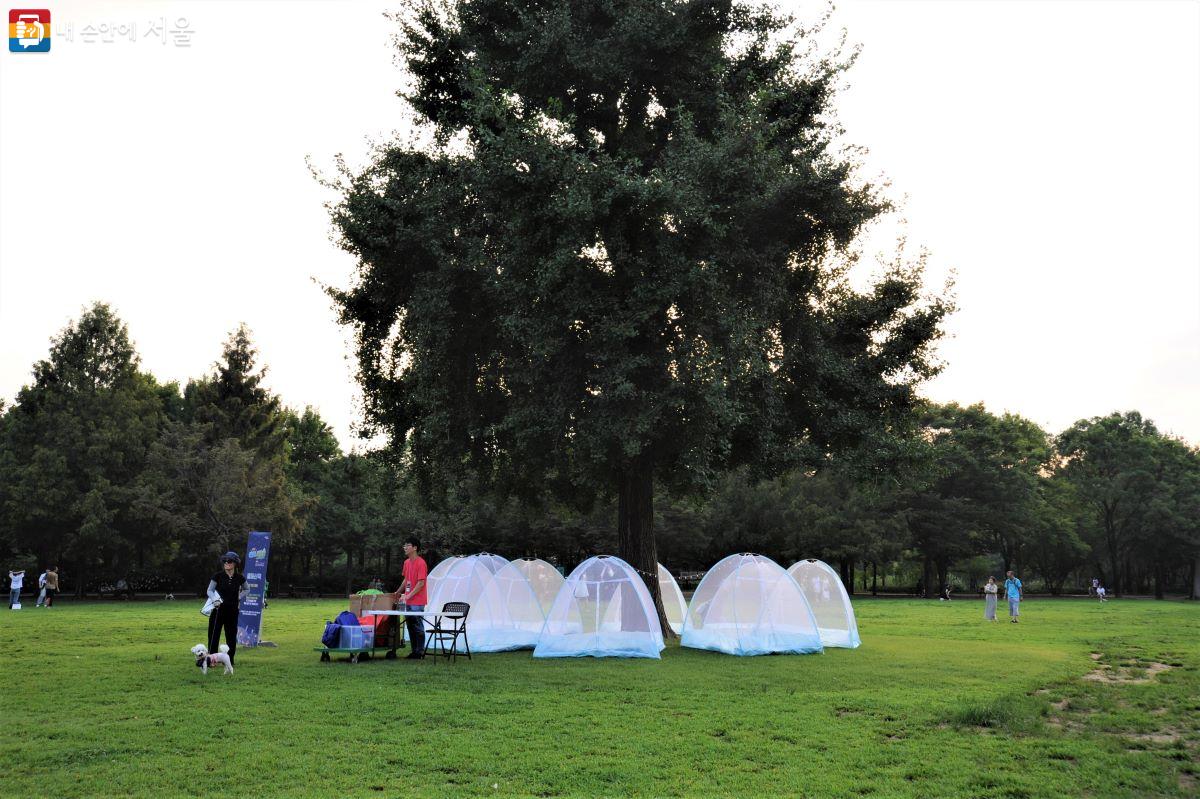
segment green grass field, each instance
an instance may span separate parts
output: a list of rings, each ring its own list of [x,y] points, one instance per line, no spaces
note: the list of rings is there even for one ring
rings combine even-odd
[[[1024,603],[1022,624],[984,623],[980,601],[855,600],[864,645],[859,650],[829,650],[823,655],[738,658],[668,646],[661,661],[584,660],[534,661],[528,652],[477,656],[473,662],[387,661],[321,663],[314,651],[323,623],[345,605],[334,601],[272,601],[263,635],[279,646],[240,652],[235,676],[201,675],[188,650],[205,637],[199,602],[61,603],[60,608],[0,613],[0,678],[4,699],[0,740],[0,796],[357,796],[562,795],[647,796],[1095,797],[1196,796],[1200,771],[1200,603],[1038,599]]]

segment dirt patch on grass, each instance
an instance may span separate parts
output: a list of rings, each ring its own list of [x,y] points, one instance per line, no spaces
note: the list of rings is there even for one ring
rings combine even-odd
[[[1060,731],[1073,733],[1083,731],[1086,726],[1086,719],[1097,711],[1087,708],[1071,707],[1068,698],[1052,704],[1053,711],[1045,718],[1046,726]]]
[[[1123,736],[1130,740],[1147,742],[1157,744],[1173,744],[1181,739],[1181,735],[1178,732],[1171,730],[1155,733],[1133,734],[1128,734]]]
[[[1173,666],[1158,662],[1153,662],[1146,664],[1139,664],[1135,666],[1119,666],[1115,668],[1103,664],[1087,674],[1081,679],[1109,684],[1142,684],[1151,682],[1158,674],[1170,670]],[[1136,673],[1144,670],[1144,674],[1140,676]]]

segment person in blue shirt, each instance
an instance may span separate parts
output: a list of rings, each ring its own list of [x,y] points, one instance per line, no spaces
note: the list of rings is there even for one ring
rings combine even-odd
[[[1020,580],[1016,578],[1013,571],[1009,569],[1005,583],[1005,591],[1008,602],[1011,623],[1018,623],[1019,611],[1019,606],[1022,596],[1022,584]]]

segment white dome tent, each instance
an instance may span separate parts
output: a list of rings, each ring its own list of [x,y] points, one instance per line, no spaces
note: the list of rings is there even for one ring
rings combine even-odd
[[[499,572],[503,567],[507,565],[509,561],[501,556],[490,553],[482,552],[475,556],[494,574]]]
[[[660,591],[666,616],[672,630],[677,634],[681,632],[686,614],[687,608],[682,592],[672,574],[660,563],[658,567],[658,576]]]
[[[488,564],[480,556],[457,557],[442,575],[433,580],[428,593],[427,611],[440,611],[447,602],[457,601],[466,602],[471,605],[468,617],[469,640],[473,651],[475,647],[475,626],[487,626],[491,620],[476,610],[485,589],[492,579],[493,573]],[[500,601],[493,599],[483,604],[494,610],[499,607]],[[432,619],[426,619],[426,627],[432,626]]]
[[[814,614],[823,645],[830,647],[857,648],[861,644],[854,611],[843,583],[837,573],[827,564],[819,560],[809,559],[794,563],[788,570],[803,592]]]
[[[510,562],[528,581],[538,600],[543,616],[548,615],[560,589],[566,580],[558,569],[541,559],[529,558],[522,558]]]
[[[650,594],[638,573],[624,561],[614,556],[596,556],[588,559],[573,570],[558,593],[534,652],[535,658],[568,657],[638,657],[658,659],[664,646],[661,628]]]
[[[469,611],[469,642],[473,652],[494,652],[534,648],[544,627],[545,615],[531,585],[515,562],[510,562],[484,583]]]
[[[783,568],[766,556],[744,553],[729,556],[714,565],[704,576],[692,597],[681,638],[682,646],[717,651],[735,655],[757,655],[779,653],[814,653],[823,651],[820,635],[812,610],[796,582]]]
[[[443,577],[456,562],[463,560],[463,556],[451,556],[441,561],[427,574],[426,585],[427,596],[432,596],[437,580]]]

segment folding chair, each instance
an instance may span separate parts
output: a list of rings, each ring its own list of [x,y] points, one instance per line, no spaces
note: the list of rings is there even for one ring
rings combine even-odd
[[[452,601],[444,604],[440,613],[433,618],[432,626],[426,632],[427,637],[426,654],[436,646],[441,650],[433,654],[445,657],[453,662],[459,654],[458,647],[458,638],[462,638],[465,656],[471,659],[466,627],[466,622],[470,607],[469,603]],[[450,645],[448,650],[446,644]]]

